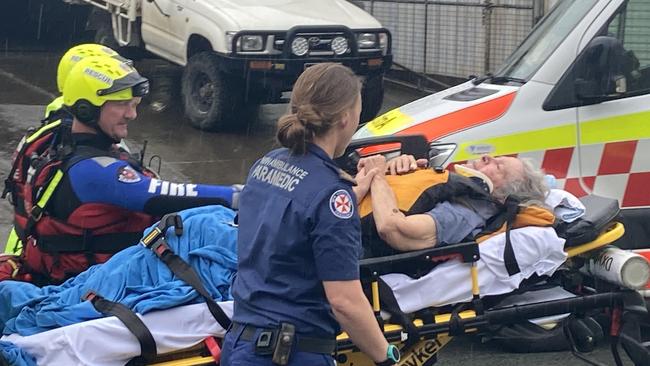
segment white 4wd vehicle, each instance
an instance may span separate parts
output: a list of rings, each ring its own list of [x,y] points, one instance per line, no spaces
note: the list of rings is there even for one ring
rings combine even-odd
[[[383,98],[383,74],[392,64],[390,33],[378,21],[358,7],[345,0],[77,0],[62,0],[69,3],[91,5],[95,7],[89,19],[89,27],[97,29],[96,41],[112,46],[133,46],[142,47],[161,58],[183,66],[182,93],[185,113],[195,127],[207,130],[214,130],[242,123],[246,114],[257,110],[257,104],[279,102],[283,91],[289,91],[300,73],[308,66],[324,62],[338,62],[350,67],[364,79],[362,122],[372,119],[380,109]]]

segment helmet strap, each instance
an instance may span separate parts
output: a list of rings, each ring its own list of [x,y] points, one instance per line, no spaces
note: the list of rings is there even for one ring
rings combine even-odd
[[[101,108],[94,105],[88,101],[84,99],[79,99],[71,108],[70,106],[70,111],[77,120],[85,125],[94,129],[98,135],[102,135],[106,138],[116,143],[120,143],[120,139],[116,139],[110,136],[100,127],[99,123],[99,119],[101,112]]]

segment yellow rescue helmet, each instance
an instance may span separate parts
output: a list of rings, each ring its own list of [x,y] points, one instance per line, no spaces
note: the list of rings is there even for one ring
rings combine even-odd
[[[63,88],[63,104],[80,122],[93,124],[99,116],[99,109],[107,101],[120,101],[129,100],[135,97],[142,97],[149,93],[149,83],[148,79],[140,75],[132,65],[114,58],[103,56],[95,56],[82,59],[72,67]]]
[[[60,96],[55,99],[49,104],[47,106],[45,112],[45,118],[48,118],[52,113],[57,111],[60,110],[63,106],[63,96]]]
[[[132,61],[122,57],[117,52],[110,48],[100,44],[83,44],[72,47],[63,55],[58,65],[57,72],[57,85],[59,92],[63,93],[63,88],[68,75],[74,65],[85,57],[100,56],[105,56],[114,58],[128,63],[132,63]]]

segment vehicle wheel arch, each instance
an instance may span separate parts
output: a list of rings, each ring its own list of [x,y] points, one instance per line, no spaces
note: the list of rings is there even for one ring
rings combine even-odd
[[[186,60],[188,61],[193,56],[199,53],[204,52],[213,51],[214,49],[211,42],[205,37],[201,35],[197,34],[192,34],[188,39],[187,45]]]

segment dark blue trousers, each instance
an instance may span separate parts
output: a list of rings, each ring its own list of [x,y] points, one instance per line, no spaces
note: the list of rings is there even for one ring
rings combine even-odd
[[[276,366],[272,361],[272,356],[259,356],[254,353],[254,341],[246,341],[239,339],[245,327],[240,327],[236,333],[229,329],[226,335],[222,347],[222,352],[220,366]],[[291,354],[288,366],[334,366],[334,359],[328,354],[298,352],[294,349]],[[256,340],[260,331],[259,329],[254,338]]]

